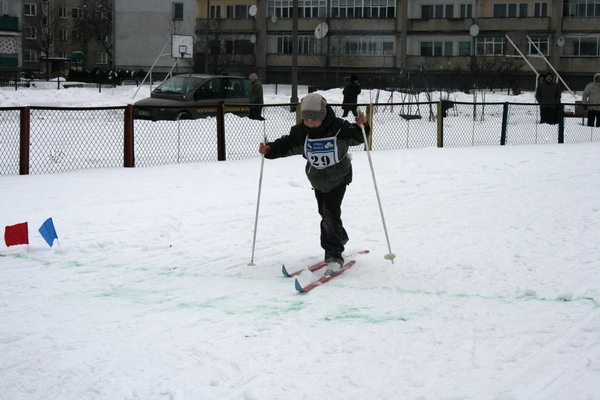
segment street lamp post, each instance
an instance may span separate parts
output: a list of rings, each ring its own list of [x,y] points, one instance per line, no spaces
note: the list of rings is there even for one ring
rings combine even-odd
[[[298,19],[298,0],[293,0],[292,5],[292,68],[291,84],[292,86],[290,103],[298,103],[298,91],[297,87],[298,83]],[[295,106],[292,106],[292,111],[295,111]]]

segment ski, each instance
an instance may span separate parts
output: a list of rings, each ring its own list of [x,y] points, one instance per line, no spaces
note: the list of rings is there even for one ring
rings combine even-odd
[[[331,275],[324,276],[319,279],[314,281],[306,286],[301,285],[297,278],[295,280],[295,286],[297,291],[303,293],[307,292],[323,284],[340,275],[353,266],[356,262],[355,260],[351,260],[344,265],[340,270],[335,273]]]
[[[327,263],[323,261],[322,261],[308,267],[303,268],[294,272],[290,272],[286,269],[285,265],[282,265],[282,272],[284,276],[288,277],[292,277],[298,275],[302,272],[306,270],[310,271],[314,271],[319,269],[327,265]],[[353,254],[349,254],[351,258],[354,254],[368,254],[370,250],[363,250]]]

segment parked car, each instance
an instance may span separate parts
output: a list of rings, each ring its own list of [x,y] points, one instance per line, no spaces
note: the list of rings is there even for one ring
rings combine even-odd
[[[137,101],[134,105],[134,118],[152,120],[169,120],[196,119],[216,115],[216,107],[220,102],[241,105],[241,106],[225,110],[243,116],[248,116],[249,108],[242,104],[249,104],[249,98],[250,81],[246,78],[238,76],[221,76],[198,74],[186,74],[170,77],[151,92],[151,97]]]

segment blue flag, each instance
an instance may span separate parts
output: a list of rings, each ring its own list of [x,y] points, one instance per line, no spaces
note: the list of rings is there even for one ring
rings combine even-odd
[[[39,231],[41,235],[49,245],[52,248],[53,244],[54,239],[58,239],[58,237],[53,223],[52,218],[48,218],[42,225],[39,229]]]

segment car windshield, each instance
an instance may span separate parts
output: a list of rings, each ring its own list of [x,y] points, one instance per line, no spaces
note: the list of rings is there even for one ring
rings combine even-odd
[[[185,94],[193,90],[205,80],[196,77],[176,76],[171,78],[164,82],[153,91],[157,93],[176,94]]]

